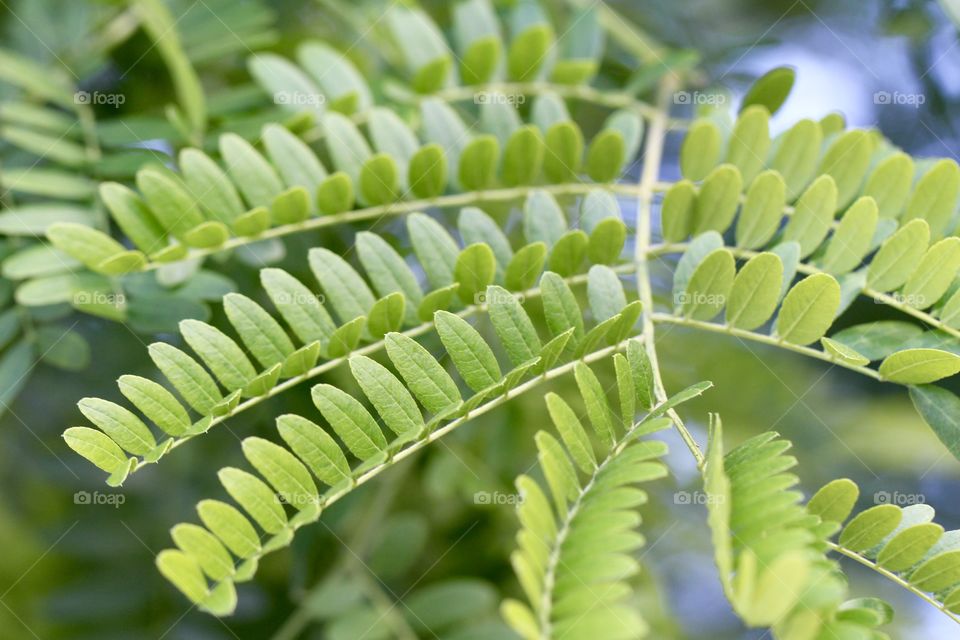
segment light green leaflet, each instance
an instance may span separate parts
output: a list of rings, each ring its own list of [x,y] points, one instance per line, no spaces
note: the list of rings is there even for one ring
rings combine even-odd
[[[298,137],[285,127],[275,124],[270,124],[263,127],[262,140],[270,160],[277,168],[287,187],[303,186],[310,194],[315,194],[320,186],[327,177],[327,172],[314,152]]]
[[[913,181],[914,169],[914,161],[909,155],[902,152],[895,152],[880,162],[871,173],[867,180],[863,190],[863,195],[872,197],[877,204],[880,218],[898,218],[908,198]]]
[[[915,308],[924,309],[935,305],[946,293],[960,268],[960,238],[948,237],[934,244],[926,251],[915,270],[904,285],[900,293],[901,299]]]
[[[681,299],[677,301],[684,316],[697,320],[709,320],[716,316],[724,306],[734,280],[736,270],[735,261],[731,252],[726,249],[718,249],[706,256],[693,273]]]
[[[574,412],[566,402],[555,393],[550,392],[545,396],[548,412],[573,460],[584,473],[592,473],[596,468],[597,463],[594,451],[585,430]]]
[[[322,122],[326,137],[326,147],[330,152],[333,165],[337,170],[346,174],[354,184],[359,184],[362,167],[373,154],[366,140],[351,120],[340,114],[333,112],[328,112],[323,118]]]
[[[349,359],[350,369],[364,393],[376,409],[386,425],[398,435],[417,433],[424,428],[423,417],[414,400],[406,388],[388,369],[366,356],[354,355]]]
[[[544,161],[545,153],[545,142],[543,135],[535,125],[525,125],[513,132],[505,143],[501,166],[502,179],[506,186],[515,186],[533,183],[539,175]]]
[[[437,221],[422,213],[416,213],[409,216],[407,220],[407,229],[417,257],[423,267],[431,288],[439,289],[454,283],[454,271],[459,251],[457,244],[445,229]]]
[[[65,430],[63,437],[68,446],[103,471],[112,474],[126,468],[128,461],[123,451],[112,438],[100,430],[87,427],[72,427]]]
[[[231,552],[241,558],[247,558],[259,552],[261,548],[259,536],[247,518],[231,505],[217,500],[206,499],[198,503],[197,511],[203,525],[217,536]]]
[[[751,330],[760,326],[772,316],[780,299],[783,276],[783,263],[779,256],[773,253],[765,252],[751,258],[736,275],[729,293],[726,312],[727,323],[740,329]]]
[[[543,274],[540,283],[542,300],[546,322],[553,336],[561,334],[571,328],[575,329],[572,344],[577,344],[584,334],[584,323],[581,311],[573,293],[565,281],[557,274],[548,271]]]
[[[954,353],[937,349],[923,348],[915,348],[898,351],[888,356],[881,364],[879,370],[880,375],[887,380],[904,384],[927,384],[960,372],[960,356]]]
[[[223,299],[225,313],[248,349],[262,366],[266,368],[283,361],[294,352],[295,347],[281,326],[266,310],[249,298],[240,294],[230,292]]]
[[[543,270],[547,252],[547,246],[542,242],[534,242],[519,249],[507,266],[504,277],[505,283],[508,289],[516,291],[523,291],[533,286]]]
[[[960,458],[960,398],[948,390],[934,385],[910,386],[910,395],[915,407],[940,440],[955,457]]]
[[[352,396],[330,385],[322,384],[313,387],[311,391],[313,401],[323,416],[346,446],[358,459],[367,460],[384,450],[387,443],[382,431],[374,419],[361,403]]]
[[[181,322],[179,327],[181,333],[194,352],[196,352],[217,378],[228,390],[232,391],[243,387],[256,376],[256,371],[240,347],[230,338],[217,328],[203,322],[188,319]]]
[[[787,199],[791,200],[801,193],[815,173],[820,154],[823,135],[820,126],[817,122],[805,119],[798,122],[775,142],[769,168],[778,172],[784,179],[787,189]]]
[[[499,144],[496,137],[492,135],[482,135],[474,138],[464,147],[459,161],[458,174],[459,183],[464,190],[482,190],[492,187],[495,183],[500,151]]]
[[[903,515],[902,510],[897,505],[883,504],[874,507],[860,513],[847,524],[841,533],[838,541],[840,545],[853,551],[866,551],[878,544],[899,525]]]
[[[893,290],[903,285],[914,271],[927,248],[930,237],[930,228],[925,220],[913,220],[902,227],[892,236],[885,241],[875,255],[867,272],[867,286],[882,292]]]
[[[384,340],[388,355],[403,379],[420,402],[427,410],[436,415],[457,405],[461,400],[460,393],[455,382],[435,358],[423,347],[410,337],[396,333],[389,333]]]
[[[690,243],[680,260],[674,273],[673,295],[675,300],[685,292],[689,280],[699,263],[709,254],[715,250],[723,247],[723,238],[719,233],[711,231],[695,237]]]
[[[221,542],[211,533],[198,525],[186,523],[181,523],[171,528],[171,536],[175,544],[184,552],[195,559],[205,574],[215,581],[227,579],[235,573],[233,562],[231,556]]]
[[[488,215],[480,209],[475,207],[464,207],[460,212],[458,219],[458,229],[465,244],[485,243],[492,249],[496,259],[498,280],[502,280],[504,270],[514,256],[513,251],[508,239],[498,224]]]
[[[283,191],[284,186],[272,165],[249,143],[238,135],[229,133],[222,135],[219,142],[221,153],[233,182],[238,186],[249,207],[269,206],[276,195]]]
[[[486,301],[491,322],[513,365],[518,366],[538,356],[542,348],[542,344],[532,321],[515,295],[499,286],[489,286],[486,291]]]
[[[454,279],[459,285],[459,295],[462,301],[467,304],[475,304],[479,293],[486,291],[487,286],[493,283],[496,271],[496,260],[490,247],[483,243],[476,243],[465,248],[458,257],[454,270]]]
[[[808,256],[818,247],[826,236],[833,222],[838,199],[838,190],[834,181],[830,176],[824,175],[815,180],[797,201],[794,212],[784,230],[783,237],[784,241],[796,241],[800,246],[800,258]]]
[[[286,444],[309,468],[318,479],[331,486],[350,479],[350,466],[342,451],[333,438],[319,426],[308,420],[299,416],[288,414],[277,417],[278,431]]]
[[[392,246],[378,234],[364,231],[356,235],[356,247],[359,258],[378,295],[385,296],[394,292],[401,292],[407,300],[406,313],[408,323],[413,324],[417,321],[417,310],[423,298],[423,293],[415,276],[406,262]]]
[[[826,337],[822,337],[821,341],[824,351],[828,353],[840,362],[857,366],[866,366],[871,360],[854,349],[841,342],[836,341]]]
[[[204,218],[194,200],[171,173],[151,166],[137,172],[136,180],[137,186],[152,211],[162,226],[175,236],[181,238],[188,232],[204,222]]]
[[[602,322],[619,314],[627,304],[624,288],[617,274],[611,269],[603,265],[594,265],[588,273],[587,291],[590,308],[596,321]]]
[[[367,284],[343,258],[325,248],[314,248],[309,251],[308,257],[311,269],[337,315],[342,323],[367,314],[375,301],[374,297]]]
[[[567,232],[559,239],[552,249],[549,261],[549,268],[560,275],[565,277],[570,276],[580,271],[580,267],[586,255],[589,244],[589,238],[582,230],[576,229]]]
[[[541,190],[537,190],[530,193],[524,205],[523,216],[523,224],[524,238],[529,242],[543,242],[549,250],[566,232],[568,227],[566,219],[561,209],[553,196],[547,192]]]
[[[276,498],[275,492],[261,480],[248,472],[227,466],[218,472],[218,476],[224,487],[230,495],[250,516],[263,530],[270,534],[279,533],[287,524],[287,517],[280,502]]]
[[[326,310],[320,303],[317,295],[290,274],[280,269],[268,268],[260,271],[260,280],[276,308],[297,337],[306,345],[316,341],[326,344],[336,327]]]
[[[221,402],[223,398],[216,384],[207,371],[185,353],[174,347],[165,343],[158,342],[150,345],[148,351],[151,358],[164,375],[192,408],[202,415],[209,415],[212,409]]]
[[[786,187],[782,177],[777,172],[768,170],[758,174],[750,185],[736,225],[736,245],[744,248],[753,249],[766,245],[777,230],[783,215],[786,202]]]
[[[708,173],[719,163],[722,141],[721,131],[711,120],[702,119],[693,123],[688,130],[681,147],[680,156],[680,166],[683,177],[692,181],[699,181],[705,178]]]
[[[664,196],[661,207],[661,221],[663,237],[668,242],[680,242],[691,234],[697,194],[694,184],[688,180],[681,180],[670,187]]]
[[[839,136],[828,148],[821,161],[818,172],[833,177],[837,187],[837,206],[842,207],[846,206],[859,190],[869,165],[874,145],[870,132],[862,130],[851,130]]]
[[[319,500],[318,490],[309,472],[300,460],[285,448],[267,440],[256,437],[247,437],[241,445],[246,458],[288,504],[299,510],[315,505]]]
[[[492,351],[483,338],[470,324],[458,316],[445,311],[437,311],[434,320],[439,335],[454,364],[469,387],[477,393],[499,382],[501,378],[499,365]]]
[[[796,344],[805,345],[816,341],[823,336],[832,323],[840,303],[840,286],[834,278],[826,274],[814,274],[800,281],[789,291],[783,302],[782,307],[777,319],[776,330],[777,334],[782,340]]]
[[[123,395],[152,421],[166,433],[173,436],[183,435],[190,426],[191,422],[189,416],[183,407],[165,387],[153,381],[135,375],[123,375],[118,380],[118,387]]]
[[[693,234],[698,235],[707,231],[724,231],[730,226],[736,213],[743,184],[742,178],[739,171],[734,165],[724,164],[713,170],[705,179],[697,196],[694,212],[693,223]]]
[[[848,518],[854,507],[859,496],[859,488],[853,481],[844,478],[831,481],[820,489],[811,497],[806,506],[807,513],[819,516],[823,521],[842,523]]]
[[[871,248],[871,243],[878,221],[878,208],[876,203],[869,195],[860,198],[845,212],[827,245],[826,251],[822,259],[823,270],[834,275],[841,275],[855,269],[862,261]]]
[[[776,113],[789,96],[795,81],[796,71],[790,67],[776,67],[757,79],[744,96],[740,109],[744,112],[756,105],[761,105],[771,114]]]
[[[943,235],[957,205],[958,195],[960,195],[960,168],[953,159],[944,159],[939,161],[919,179],[905,211],[903,220],[923,219],[928,222],[933,237],[938,238]]]
[[[769,131],[769,113],[766,107],[758,105],[753,105],[742,110],[732,131],[728,145],[725,162],[732,164],[738,168],[745,184],[750,184],[759,171],[763,168],[767,157],[771,142]]]

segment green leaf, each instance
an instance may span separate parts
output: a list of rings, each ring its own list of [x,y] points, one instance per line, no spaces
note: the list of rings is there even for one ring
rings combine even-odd
[[[790,290],[784,300],[776,324],[776,331],[780,339],[796,344],[805,345],[816,341],[823,336],[832,323],[840,303],[840,286],[834,278],[826,274],[814,274],[803,279]]]
[[[713,170],[705,179],[696,200],[693,223],[693,234],[697,235],[712,230],[723,232],[730,226],[736,213],[743,184],[739,171],[734,165],[724,164]]]
[[[587,150],[585,168],[587,175],[596,182],[602,183],[615,181],[619,177],[627,159],[626,152],[626,143],[623,136],[619,131],[612,129],[604,129],[594,137]]]
[[[389,370],[366,356],[354,355],[349,360],[351,371],[365,394],[388,427],[398,435],[417,433],[424,428],[423,416],[412,397],[405,387]]]
[[[694,122],[688,129],[680,150],[680,167],[683,177],[692,181],[702,181],[720,161],[720,157],[722,142],[721,132],[715,123],[706,119],[701,119]]]
[[[820,162],[818,173],[828,175],[834,179],[837,189],[837,205],[844,208],[859,191],[869,165],[873,149],[873,143],[869,133],[862,130],[852,130],[842,134],[829,146]]]
[[[220,151],[232,180],[239,188],[249,207],[269,207],[274,198],[285,188],[272,165],[249,143],[237,134],[228,133],[221,136],[219,143]]]
[[[317,504],[319,497],[317,488],[307,468],[292,454],[284,448],[267,440],[256,437],[248,437],[242,441],[243,452],[246,458],[280,495],[286,503],[298,510]]]
[[[398,333],[389,333],[385,339],[385,346],[389,357],[407,385],[423,406],[434,415],[439,415],[461,403],[461,396],[456,384],[440,363],[423,347],[413,339]]]
[[[896,351],[905,344],[919,337],[922,333],[922,329],[916,325],[899,321],[876,321],[847,328],[832,336],[833,340],[859,352],[873,361],[882,359]]]
[[[852,551],[866,551],[879,543],[899,525],[903,515],[902,511],[898,506],[886,504],[873,507],[862,512],[852,519],[840,534],[839,541],[840,545]]]
[[[877,556],[877,563],[889,571],[905,571],[921,561],[926,554],[943,536],[943,527],[933,523],[924,523],[908,527],[897,533],[893,537],[884,547]]]
[[[832,356],[841,362],[857,366],[866,366],[871,360],[857,351],[846,345],[826,337],[822,337],[821,341],[824,351]]]
[[[588,418],[594,430],[607,448],[612,447],[616,439],[611,412],[604,389],[596,375],[585,363],[577,362],[574,369],[577,386],[586,408]]]
[[[443,194],[447,183],[447,172],[448,162],[443,148],[438,144],[427,144],[418,150],[412,157],[409,164],[407,180],[411,191],[419,198],[429,199],[437,197]]]
[[[46,233],[47,237],[56,248],[95,270],[103,262],[116,255],[124,252],[125,248],[108,235],[85,225],[68,223],[55,223],[48,227]]]
[[[359,188],[361,199],[371,206],[383,205],[396,201],[400,194],[399,174],[397,165],[392,156],[385,153],[379,153],[372,156],[364,162],[360,170],[359,179]]]
[[[316,341],[326,344],[336,327],[329,315],[319,301],[318,296],[290,274],[280,269],[268,268],[260,271],[260,281],[274,305],[297,337],[306,345]]]
[[[367,315],[375,301],[373,294],[366,283],[356,271],[341,257],[327,249],[318,247],[310,250],[308,255],[310,267],[340,320],[345,322],[354,318]]]
[[[519,33],[511,42],[507,54],[507,74],[510,79],[519,82],[526,82],[536,79],[554,42],[554,34],[552,28],[547,24],[536,24]]]
[[[750,259],[735,276],[730,292],[727,305],[726,320],[729,325],[746,330],[752,330],[762,325],[773,315],[780,298],[783,276],[783,263],[778,255],[766,251]]]
[[[576,298],[567,283],[557,274],[547,271],[541,276],[540,287],[545,319],[552,335],[556,336],[571,328],[575,329],[571,344],[576,345],[584,335],[584,324],[582,314]]]
[[[954,353],[937,349],[921,348],[914,348],[895,352],[882,361],[879,370],[881,377],[887,380],[904,384],[926,384],[955,374],[960,372],[960,356]]]
[[[310,74],[329,99],[331,109],[336,109],[349,102],[354,108],[347,112],[366,112],[373,103],[370,89],[365,79],[348,58],[335,49],[320,41],[309,41],[302,44],[297,50],[297,58],[302,67]]]
[[[580,267],[586,255],[589,243],[589,238],[582,230],[576,229],[567,232],[561,236],[551,250],[549,268],[563,277],[571,276],[580,271]]]
[[[670,187],[665,194],[661,207],[661,221],[664,240],[668,242],[681,242],[692,233],[697,194],[695,186],[688,180],[681,180]]]
[[[311,391],[313,402],[349,450],[360,460],[368,460],[386,449],[387,443],[382,431],[374,419],[362,404],[352,396],[328,384],[320,384],[313,387]]]
[[[439,336],[457,369],[469,387],[475,391],[479,392],[499,382],[501,378],[501,372],[495,356],[481,335],[467,322],[458,316],[445,311],[437,311],[434,320]]]
[[[602,322],[619,314],[627,304],[624,288],[617,274],[611,268],[601,265],[594,265],[588,273],[587,290],[590,307],[596,322]]]
[[[571,456],[579,468],[586,473],[590,474],[596,469],[597,461],[588,437],[582,425],[574,412],[562,398],[553,392],[548,392],[545,397],[548,412]]]
[[[753,105],[761,105],[771,114],[775,114],[786,100],[792,89],[797,72],[791,67],[782,66],[772,69],[756,80],[746,93],[740,107],[740,111],[743,112]]]
[[[206,581],[196,560],[179,550],[163,550],[157,555],[156,564],[161,574],[168,580],[190,600],[196,604],[201,603],[209,593]]]
[[[500,151],[497,137],[490,135],[481,135],[472,139],[464,148],[460,156],[458,170],[458,178],[463,190],[483,190],[495,186]]]
[[[626,225],[618,218],[609,217],[598,222],[590,234],[587,255],[588,260],[595,265],[606,265],[618,262],[626,241],[627,233]]]
[[[544,157],[544,172],[549,183],[559,183],[575,181],[580,171],[582,161],[584,145],[583,135],[579,127],[572,121],[557,122],[546,130],[545,137],[546,151]]]
[[[459,252],[457,244],[447,231],[437,221],[422,213],[414,213],[407,218],[407,227],[414,250],[426,274],[429,285],[433,289],[439,289],[447,286],[455,282],[454,274]]]
[[[736,225],[736,245],[751,250],[766,245],[777,230],[783,217],[786,195],[786,187],[782,177],[777,172],[769,170],[761,173],[754,179],[749,188]]]
[[[464,84],[471,85],[483,84],[493,76],[503,56],[502,43],[495,34],[475,39],[463,53],[460,66],[461,74]]]
[[[918,265],[899,293],[898,298],[916,309],[926,309],[937,303],[946,293],[960,268],[960,238],[948,237],[934,244],[925,252]]]
[[[237,235],[248,237],[254,237],[259,235],[268,229],[271,223],[271,217],[269,209],[265,207],[257,207],[237,217],[234,221],[233,228]]]
[[[933,237],[938,238],[942,236],[955,211],[960,190],[960,168],[953,159],[942,159],[930,168],[918,181],[904,213],[903,220],[923,219],[928,222]]]
[[[799,121],[778,140],[769,167],[783,176],[787,189],[787,199],[791,200],[805,188],[816,171],[824,135],[818,122],[807,119]]]
[[[486,291],[486,302],[491,322],[512,363],[518,366],[535,358],[541,353],[542,345],[532,321],[515,295],[498,286],[489,286]]]
[[[153,435],[144,423],[133,413],[121,406],[103,399],[87,397],[80,400],[77,405],[83,415],[105,433],[124,450],[137,455],[145,455],[155,448],[157,444]]]
[[[353,208],[355,196],[353,182],[346,173],[337,171],[326,178],[317,189],[317,205],[320,212],[326,215],[333,215],[348,211]]]
[[[233,183],[217,163],[200,150],[188,148],[181,151],[179,157],[179,165],[185,183],[191,194],[208,215],[226,224],[230,224],[246,209]]]
[[[533,125],[525,125],[514,131],[506,142],[504,148],[501,173],[504,184],[509,187],[532,184],[539,175],[544,162],[545,148],[545,141],[539,129]]]
[[[403,323],[406,308],[405,299],[402,293],[394,292],[378,300],[370,310],[366,325],[372,337],[378,339],[390,332],[398,330]]]
[[[678,301],[684,316],[697,320],[710,320],[720,312],[725,305],[735,277],[736,267],[732,253],[726,249],[718,249],[706,256],[692,274],[684,292],[683,298]]]
[[[872,197],[878,206],[879,216],[883,218],[898,218],[908,198],[913,181],[914,171],[914,162],[908,154],[901,152],[895,152],[877,164],[874,169],[868,177],[863,190],[863,195]]]
[[[280,533],[287,525],[287,517],[280,502],[271,488],[257,477],[245,471],[231,467],[226,467],[217,472],[221,483],[230,495],[251,517],[263,530],[270,534]]]
[[[404,259],[380,236],[364,230],[356,235],[355,244],[359,258],[378,295],[383,296],[396,292],[402,293],[407,300],[407,321],[415,324],[417,310],[423,298],[419,283]]]
[[[834,275],[841,275],[854,269],[859,265],[870,250],[873,237],[879,217],[877,204],[870,196],[860,197],[845,213],[827,245],[825,254],[822,260],[822,269]]]
[[[182,436],[192,425],[189,416],[183,407],[169,391],[161,385],[148,379],[132,375],[123,375],[118,380],[118,385],[122,394],[146,416],[166,433],[172,436]]]
[[[203,216],[192,197],[171,174],[156,168],[148,167],[137,172],[136,183],[155,217],[163,227],[176,237],[181,238],[188,232],[205,221]]]
[[[542,242],[549,248],[553,247],[567,231],[568,225],[565,215],[554,197],[548,192],[540,190],[531,191],[525,202],[523,212],[523,226],[524,238],[529,242]]]
[[[277,417],[277,425],[280,435],[290,448],[306,465],[315,476],[328,485],[334,486],[350,478],[350,467],[342,451],[333,438],[318,425],[302,417],[290,414]]]
[[[454,270],[454,279],[459,285],[458,295],[465,304],[476,304],[478,295],[486,290],[489,285],[493,283],[496,271],[496,262],[492,249],[484,243],[476,243],[465,248],[458,256]]]
[[[842,523],[848,518],[854,507],[859,496],[859,489],[855,482],[845,478],[834,480],[820,488],[810,499],[806,506],[807,513],[818,516],[823,521]]]
[[[225,243],[230,237],[230,231],[223,223],[216,221],[208,221],[188,231],[183,237],[184,243],[191,247],[200,248],[214,248],[219,247]]]
[[[197,512],[205,527],[218,537],[223,544],[233,553],[241,558],[248,558],[258,553],[261,548],[260,539],[249,520],[234,507],[221,501],[207,499],[200,501],[197,505]]]
[[[252,364],[237,344],[216,327],[196,320],[188,319],[180,322],[180,331],[191,348],[196,352],[225,388],[231,391],[245,387],[257,374]]]
[[[884,242],[874,257],[867,272],[867,286],[881,292],[890,291],[903,285],[915,270],[928,245],[930,237],[930,228],[925,220],[912,220],[901,228]]]
[[[505,283],[507,288],[514,291],[523,291],[533,287],[543,270],[547,252],[547,245],[543,242],[533,242],[518,250],[507,266],[505,273]]]
[[[815,251],[823,241],[830,229],[833,222],[838,200],[838,188],[832,177],[823,174],[813,182],[801,196],[794,207],[794,211],[783,232],[783,241],[796,241],[800,246],[800,258],[806,257]]]
[[[446,287],[432,291],[424,296],[422,301],[417,310],[418,319],[422,322],[426,323],[432,321],[435,312],[439,310],[445,310],[451,307],[455,298],[459,285],[455,283]]]
[[[359,316],[346,323],[335,330],[330,339],[327,351],[327,355],[332,358],[337,358],[347,355],[355,349],[359,342],[365,329],[367,320],[365,316]]]
[[[324,117],[322,123],[326,135],[325,142],[335,169],[339,172],[345,173],[353,184],[359,184],[362,166],[368,161],[373,154],[366,140],[352,121],[339,113],[329,112]]]
[[[150,345],[148,351],[152,360],[189,405],[202,415],[209,415],[213,408],[221,402],[223,398],[213,378],[194,360],[182,351],[165,343],[158,342]]]
[[[461,209],[458,218],[458,228],[463,243],[467,245],[478,243],[484,243],[490,246],[496,259],[497,267],[497,279],[502,281],[504,270],[513,257],[513,251],[509,240],[499,225],[488,215],[480,209],[475,207],[466,207]]]
[[[101,431],[87,427],[72,427],[64,430],[63,437],[69,447],[102,470],[111,474],[126,467],[128,460],[121,449],[114,440]]]
[[[259,305],[245,296],[235,293],[229,293],[223,297],[224,311],[246,346],[261,365],[265,368],[284,361],[296,348],[277,321]]]
[[[696,237],[692,240],[680,260],[674,273],[673,295],[675,300],[686,291],[687,285],[695,269],[706,256],[715,250],[723,247],[723,239],[718,232],[707,232]]]
[[[910,396],[915,408],[945,446],[955,458],[960,459],[960,399],[955,394],[948,390],[934,385],[910,386]]]
[[[310,194],[314,194],[327,177],[327,171],[309,146],[300,138],[285,127],[277,124],[267,124],[262,131],[262,140],[269,159],[276,168],[288,188],[302,187]]]
[[[226,580],[235,573],[231,556],[217,538],[204,528],[194,524],[182,523],[172,527],[171,536],[177,546],[187,554],[195,559],[203,571],[214,581]]]
[[[105,182],[100,185],[99,192],[100,198],[123,233],[140,249],[149,254],[163,248],[167,243],[164,230],[157,221],[146,203],[132,190],[122,185],[112,182]]]
[[[758,105],[742,108],[736,124],[731,134],[725,161],[737,167],[742,175],[745,184],[750,184],[754,178],[763,167],[768,154],[771,142],[769,131],[769,124],[770,112],[765,106]]]

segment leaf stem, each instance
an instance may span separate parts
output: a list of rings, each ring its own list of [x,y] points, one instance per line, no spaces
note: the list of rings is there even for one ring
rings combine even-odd
[[[648,265],[651,236],[651,209],[660,168],[668,125],[669,101],[675,89],[675,80],[668,74],[661,80],[658,93],[656,113],[650,122],[643,154],[643,165],[637,198],[637,211],[636,238],[634,259],[639,297],[643,306],[643,335],[645,349],[651,365],[655,398],[660,403],[668,398],[661,375],[655,341],[655,331],[653,319],[654,309],[653,297]],[[699,468],[703,466],[705,459],[704,454],[676,411],[671,409],[668,413],[684,442],[696,460]]]

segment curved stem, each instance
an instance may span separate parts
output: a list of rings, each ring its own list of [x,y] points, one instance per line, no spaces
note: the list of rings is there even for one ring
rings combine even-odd
[[[865,557],[838,544],[831,541],[827,541],[827,545],[834,551],[855,561],[869,568],[930,604],[943,613],[956,623],[960,624],[960,618],[946,608],[944,604],[909,583],[894,573],[882,567]]]
[[[639,188],[637,207],[636,242],[634,260],[636,267],[638,294],[643,306],[643,333],[645,350],[651,365],[655,398],[658,403],[668,399],[660,371],[655,341],[655,331],[653,319],[654,307],[648,264],[651,234],[651,211],[668,125],[669,100],[674,90],[674,81],[667,75],[661,82],[658,97],[657,113],[651,120],[643,155],[644,163]],[[676,411],[671,409],[668,414],[686,445],[695,458],[699,467],[703,466],[705,459],[702,451]]]
[[[679,325],[730,336],[784,349],[852,370],[879,381],[883,379],[876,370],[844,362],[823,351],[804,346],[789,343],[774,337],[725,325],[679,317],[664,313],[652,313],[652,319],[654,323],[659,323]]]
[[[181,261],[212,255],[261,241],[346,223],[402,215],[430,208],[464,207],[487,202],[502,202],[523,198],[535,189],[545,191],[553,195],[582,195],[594,190],[605,190],[622,195],[637,195],[637,185],[614,183],[605,184],[593,183],[562,183],[534,187],[526,186],[469,192],[426,199],[403,201],[358,209],[334,215],[310,218],[305,221],[272,227],[261,234],[251,237],[234,237],[218,247],[206,249],[192,249]],[[154,270],[171,263],[150,262],[143,267],[143,271]],[[656,183],[654,189],[667,188],[665,184]]]

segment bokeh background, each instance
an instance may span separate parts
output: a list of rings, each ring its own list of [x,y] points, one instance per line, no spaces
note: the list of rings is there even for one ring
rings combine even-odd
[[[71,373],[40,362],[0,421],[0,638],[138,639],[143,638],[356,638],[357,627],[327,623],[355,603],[353,592],[371,567],[397,596],[454,577],[479,577],[505,595],[518,593],[507,560],[516,526],[512,506],[475,504],[477,491],[511,495],[512,479],[535,459],[531,436],[546,423],[541,394],[534,393],[485,416],[353,494],[299,536],[291,549],[267,557],[254,584],[242,585],[237,615],[219,622],[194,610],[154,571],[153,555],[169,544],[168,526],[191,517],[194,503],[218,492],[213,471],[239,459],[239,436],[270,433],[275,414],[310,410],[306,387],[262,405],[171,455],[163,464],[132,477],[119,491],[106,488],[99,473],[67,450],[59,433],[82,420],[74,402],[85,395],[113,395],[115,378],[125,373],[152,374],[143,353],[152,336],[85,315],[68,320],[91,345],[91,363]],[[757,75],[774,66],[792,65],[798,78],[794,93],[772,122],[778,131],[797,119],[841,111],[851,126],[876,127],[910,154],[959,158],[960,10],[952,0],[752,0],[622,0],[610,3],[662,42],[699,55],[703,87],[727,86],[734,101]],[[711,379],[716,389],[684,410],[695,436],[704,443],[707,411],[721,413],[730,444],[772,428],[793,441],[803,488],[808,494],[830,479],[847,475],[862,485],[861,507],[872,505],[877,492],[932,503],[946,528],[960,528],[960,463],[950,457],[914,411],[905,392],[799,356],[725,338],[666,327],[660,341],[668,390]],[[760,639],[765,634],[743,630],[729,609],[715,577],[703,505],[681,503],[678,492],[699,490],[697,472],[679,440],[670,435],[672,477],[655,486],[643,529],[647,539],[640,605],[660,638]],[[171,92],[162,64],[145,35],[137,32],[112,44],[103,30],[123,7],[106,1],[0,0],[0,43],[48,65],[69,64],[89,87],[111,87],[129,97],[114,117],[160,110]],[[259,4],[271,19],[269,48],[287,52],[306,37],[322,37],[346,47],[357,41],[350,16],[372,2],[288,0]],[[896,607],[895,638],[955,638],[956,626],[920,601],[857,566],[848,565],[853,594],[885,597]],[[283,266],[302,273],[307,246],[345,246],[349,232],[330,231],[291,241]],[[203,77],[225,85],[248,83],[240,50],[213,61]],[[883,307],[860,301],[843,318],[844,325],[888,317]],[[219,266],[244,292],[253,289],[255,269],[233,262]],[[198,15],[210,7],[204,1],[170,0],[174,15]],[[675,178],[679,132],[670,136],[664,178]],[[371,74],[378,73],[370,43],[361,41],[354,54]],[[886,104],[877,92],[921,96],[911,104]],[[108,494],[106,504],[77,504],[77,492]],[[669,264],[655,270],[661,291],[669,291]],[[208,2],[220,11],[253,3]],[[392,637],[388,629],[371,631],[365,638]],[[342,371],[325,381],[342,382]]]

